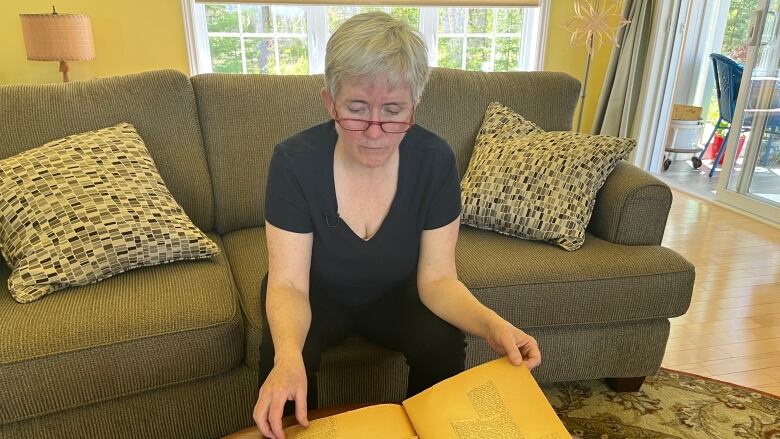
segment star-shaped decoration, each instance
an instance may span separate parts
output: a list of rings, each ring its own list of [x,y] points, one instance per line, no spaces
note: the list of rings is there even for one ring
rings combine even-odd
[[[618,5],[617,0],[574,0],[574,6],[575,16],[566,21],[564,28],[572,33],[570,41],[572,46],[586,45],[589,55],[593,53],[594,45],[596,50],[600,49],[606,40],[614,42],[614,37],[618,30],[630,22],[617,13]],[[617,25],[610,25],[614,21]]]

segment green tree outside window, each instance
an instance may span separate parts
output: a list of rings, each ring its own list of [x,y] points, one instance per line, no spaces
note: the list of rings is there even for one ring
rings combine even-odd
[[[249,4],[205,4],[209,48],[214,72],[235,73],[308,74],[310,65],[305,7]],[[438,35],[435,39],[438,66],[459,69],[494,71],[509,71],[518,69],[523,15],[522,8],[438,8]],[[413,28],[420,28],[421,9],[417,7],[349,6],[331,6],[326,8],[328,33],[332,32],[352,15],[372,11],[383,11],[410,24]]]

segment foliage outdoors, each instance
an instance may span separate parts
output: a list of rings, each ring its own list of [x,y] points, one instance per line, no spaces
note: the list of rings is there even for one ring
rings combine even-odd
[[[310,74],[305,7],[295,6],[270,6],[241,4],[206,4],[207,28],[213,71],[227,73],[244,73],[244,62],[248,73]],[[517,70],[519,63],[520,34],[523,14],[521,8],[439,8],[437,45],[439,66],[472,70],[503,71]],[[354,7],[328,6],[327,11],[327,22],[329,34],[352,15],[375,10],[385,11],[418,29],[420,24],[420,7]],[[495,57],[492,56],[494,31],[495,49]]]

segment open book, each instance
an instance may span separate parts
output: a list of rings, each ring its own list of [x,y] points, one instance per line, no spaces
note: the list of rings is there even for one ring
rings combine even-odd
[[[513,366],[506,356],[463,372],[403,401],[402,405],[394,404],[379,404],[311,421],[307,429],[297,425],[284,429],[288,439],[408,439],[412,438],[427,439],[567,439],[571,437],[559,419],[525,365]]]

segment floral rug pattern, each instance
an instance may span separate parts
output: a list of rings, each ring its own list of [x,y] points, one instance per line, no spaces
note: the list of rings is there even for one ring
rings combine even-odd
[[[597,380],[548,384],[541,386],[548,399],[568,429],[574,436],[584,439],[606,439],[627,438],[650,439],[720,439],[736,438],[757,439],[780,439],[780,397],[735,385],[672,370],[661,369],[656,376],[648,377],[639,392],[627,393],[617,393],[610,390],[603,381]]]

